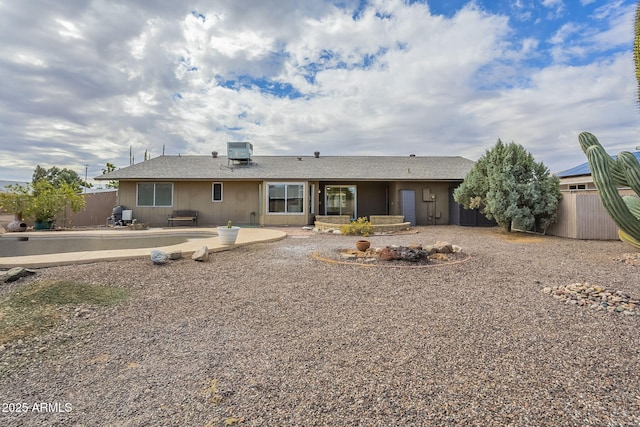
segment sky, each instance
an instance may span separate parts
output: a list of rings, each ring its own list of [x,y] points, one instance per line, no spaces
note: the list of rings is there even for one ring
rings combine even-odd
[[[420,156],[459,155],[475,161],[500,140],[518,143],[555,173],[587,161],[576,139],[581,131],[592,131],[611,155],[640,146],[640,115],[632,52],[635,2],[627,0],[444,0],[221,0],[198,2],[166,0],[122,1],[112,0],[0,0],[0,180],[29,181],[36,166],[68,168],[90,178],[101,174],[108,161],[119,168],[161,155],[209,155],[213,150],[225,155],[227,141],[251,141],[255,155],[357,155]]]

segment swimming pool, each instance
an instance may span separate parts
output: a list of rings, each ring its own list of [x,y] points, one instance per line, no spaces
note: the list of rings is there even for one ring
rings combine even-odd
[[[214,231],[209,231],[200,229],[196,231],[180,230],[160,230],[117,231],[119,230],[56,232],[57,231],[41,232],[7,233],[0,235],[0,257],[11,257],[41,255],[74,252],[114,250],[164,247],[213,237],[218,234]]]

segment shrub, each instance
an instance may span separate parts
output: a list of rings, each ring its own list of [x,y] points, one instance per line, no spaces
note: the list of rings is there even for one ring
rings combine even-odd
[[[347,225],[340,226],[340,233],[347,235],[357,235],[368,236],[372,233],[372,228],[370,223],[365,217],[361,217]]]

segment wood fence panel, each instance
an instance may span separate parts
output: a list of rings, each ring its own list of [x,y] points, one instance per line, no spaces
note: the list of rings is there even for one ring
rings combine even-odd
[[[602,204],[598,192],[593,190],[579,191],[562,191],[563,198],[559,204],[557,222],[547,229],[547,234],[563,237],[590,240],[618,240],[618,228]],[[620,190],[620,195],[635,195],[634,191],[628,190]]]

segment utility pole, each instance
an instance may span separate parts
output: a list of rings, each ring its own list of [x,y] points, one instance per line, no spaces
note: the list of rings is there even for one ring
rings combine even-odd
[[[87,191],[88,181],[87,183],[88,175],[88,169],[89,165],[87,164],[85,164],[85,176],[84,191],[85,195]]]

